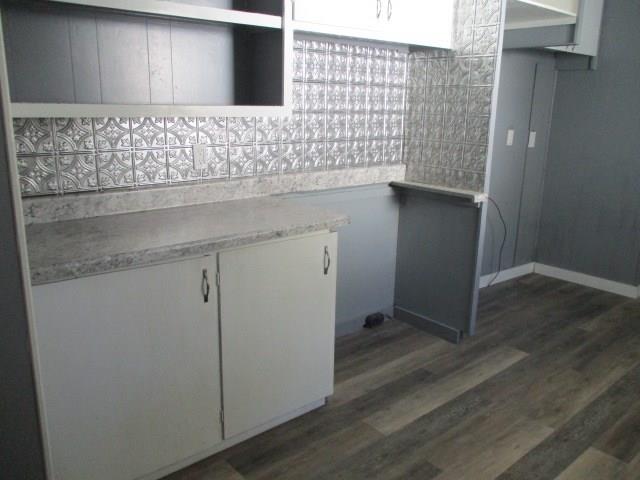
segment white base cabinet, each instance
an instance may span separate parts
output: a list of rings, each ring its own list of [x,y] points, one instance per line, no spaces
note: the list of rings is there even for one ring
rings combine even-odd
[[[59,480],[105,480],[134,479],[204,450],[222,441],[219,412],[221,408],[217,298],[214,293],[204,304],[202,290],[203,269],[215,277],[216,267],[215,256],[107,274],[33,287],[37,342],[45,417],[53,479]]]
[[[336,268],[329,263],[336,260],[336,233],[239,249],[219,254],[220,282],[224,414],[225,437],[232,437],[333,393],[333,361],[334,357]]]
[[[323,403],[333,389],[333,357],[336,277],[336,233],[322,233],[250,246],[190,260],[111,273],[34,287],[35,337],[39,366],[41,399],[52,478],[58,480],[127,480],[159,477]],[[207,279],[210,290],[206,303]],[[220,286],[215,288],[219,272]]]

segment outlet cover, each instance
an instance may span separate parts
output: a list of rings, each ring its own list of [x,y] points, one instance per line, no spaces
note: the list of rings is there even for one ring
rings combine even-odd
[[[194,169],[199,170],[205,169],[207,167],[206,156],[206,144],[193,144],[193,159]]]
[[[507,132],[506,146],[513,146],[514,142],[514,136],[515,132],[514,129],[508,129]]]

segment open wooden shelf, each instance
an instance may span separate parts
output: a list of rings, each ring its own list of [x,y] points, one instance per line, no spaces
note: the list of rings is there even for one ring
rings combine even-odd
[[[268,117],[287,116],[291,114],[291,107],[281,106],[239,105],[180,105],[170,104],[166,105],[154,104],[88,104],[66,103],[18,103],[11,103],[11,115],[15,118],[44,118],[117,117],[216,117],[220,116],[241,117]]]
[[[293,35],[289,0],[218,0],[223,8],[199,6],[175,1],[154,0],[34,0],[27,2],[8,1],[2,4],[2,15],[5,19],[2,39],[5,45],[11,90],[11,108],[13,117],[131,117],[154,116],[281,116],[291,113]]]
[[[268,14],[230,9],[201,6],[163,0],[49,0],[50,2],[70,4],[79,6],[113,10],[130,14],[141,14],[147,16],[169,17],[177,19],[188,19],[200,21],[242,25],[266,28],[281,29],[283,25],[282,17]]]
[[[508,0],[505,30],[510,30],[528,28],[534,28],[552,26],[569,25],[576,24],[580,0]]]
[[[508,49],[537,48],[545,48],[566,53],[597,57],[599,48],[603,11],[605,0],[508,0],[507,7],[507,18],[504,37],[503,48]],[[596,62],[589,59],[591,68],[595,68]]]

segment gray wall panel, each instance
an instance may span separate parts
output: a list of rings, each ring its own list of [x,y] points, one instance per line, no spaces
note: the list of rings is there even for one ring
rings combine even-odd
[[[33,376],[27,316],[24,301],[24,292],[16,238],[16,230],[8,166],[8,160],[3,123],[0,119],[0,266],[0,313],[0,477],[7,480],[44,480],[45,476],[34,380]]]
[[[69,39],[73,69],[73,83],[75,94],[75,101],[79,103],[101,103],[101,91],[100,68],[98,60],[97,25],[94,15],[79,14],[69,18]]]
[[[203,25],[194,23],[172,22],[171,33],[173,72],[174,100],[176,104],[199,104],[225,105],[233,104],[234,66],[232,29],[226,26],[214,25]]]
[[[640,232],[640,89],[637,82],[640,77],[640,49],[632,47],[640,44],[640,4],[633,0],[605,2],[601,48],[596,71],[559,71],[553,119],[539,243],[538,262],[630,284],[640,283],[637,273]]]
[[[499,95],[496,116],[495,140],[489,194],[500,207],[507,225],[507,238],[502,257],[501,270],[534,261],[543,191],[543,178],[548,146],[548,136],[555,81],[555,63],[553,54],[529,50],[511,50],[503,52]],[[482,270],[484,275],[496,272],[498,267],[500,246],[503,238],[503,227],[495,207],[489,204]],[[530,129],[537,132],[536,148],[527,148]],[[507,129],[514,129],[514,145],[506,146]]]
[[[133,103],[146,104],[150,103],[150,87],[146,24],[145,19],[131,16],[103,14],[98,19],[98,42],[103,102],[119,104]]]
[[[543,199],[544,181],[548,151],[556,77],[553,57],[547,54],[541,54],[536,66],[536,80],[534,86],[530,125],[530,130],[535,131],[537,135],[535,148],[527,148],[525,157],[517,237],[513,263],[514,266],[525,264],[535,260],[537,247],[541,211]]]
[[[398,202],[391,188],[385,185],[375,186],[332,190],[323,192],[288,195],[287,197],[306,203],[345,213],[351,217],[351,224],[339,229],[336,317],[336,330],[338,336],[361,328],[365,315],[378,311],[390,313],[394,298],[398,220]]]
[[[171,35],[170,22],[165,20],[153,19],[147,19],[147,31],[149,51],[150,93],[151,103],[162,104],[171,104],[174,102],[173,91],[172,56],[171,45]]]
[[[74,102],[74,87],[69,37],[68,20],[65,16],[54,13],[44,13],[39,9],[27,10],[9,5],[3,17],[7,52],[7,61],[9,69],[12,100],[18,102],[22,101],[43,102]],[[29,58],[27,63],[18,59]]]
[[[501,78],[496,117],[495,140],[492,161],[489,194],[500,207],[507,225],[507,239],[502,258],[501,269],[512,268],[515,249],[527,140],[536,63],[527,52],[504,51],[502,57]],[[483,260],[483,275],[497,271],[499,260],[499,250],[503,235],[503,228],[494,206],[489,204]],[[507,129],[514,129],[514,145],[506,146]]]

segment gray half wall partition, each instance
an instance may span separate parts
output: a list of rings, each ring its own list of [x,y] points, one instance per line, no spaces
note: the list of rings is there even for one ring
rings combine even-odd
[[[338,244],[336,316],[336,335],[341,336],[361,329],[365,318],[369,313],[382,312],[392,316],[393,312],[398,224],[398,200],[392,188],[385,184],[292,194],[284,195],[288,198],[347,214],[351,220],[350,224],[339,229]]]
[[[438,193],[418,186],[393,183],[400,201],[394,308],[394,317],[455,343],[459,342],[463,335],[473,335],[475,331],[478,293],[480,233],[484,202],[484,195],[472,192],[465,196],[454,195],[450,192]]]

